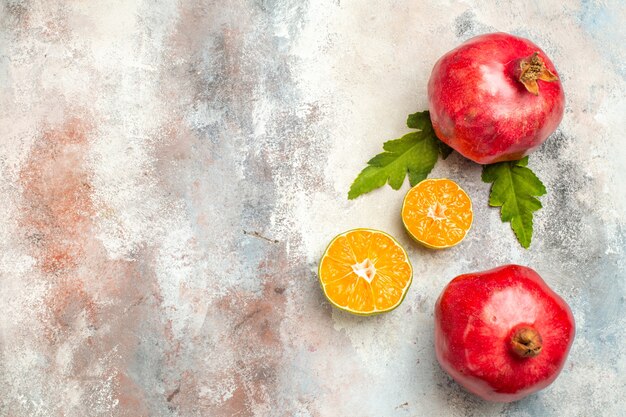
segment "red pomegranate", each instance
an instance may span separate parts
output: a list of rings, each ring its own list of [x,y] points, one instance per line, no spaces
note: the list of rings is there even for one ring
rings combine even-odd
[[[564,94],[554,65],[541,49],[529,40],[504,33],[494,33],[475,37],[441,57],[433,68],[428,87],[430,117],[437,137],[464,156],[480,164],[520,159],[531,152],[544,142],[560,123],[564,110]]]
[[[515,265],[508,265],[487,271],[458,276],[449,283],[440,296],[435,307],[435,347],[438,360],[445,371],[467,390],[489,401],[506,402],[515,401],[546,387],[555,380],[563,366],[575,334],[574,318],[566,302],[552,291],[536,272],[529,268]]]

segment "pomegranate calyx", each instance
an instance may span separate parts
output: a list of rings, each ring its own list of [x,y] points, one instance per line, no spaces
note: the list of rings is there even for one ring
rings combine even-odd
[[[543,61],[539,56],[538,52],[534,52],[531,56],[520,60],[519,63],[519,80],[531,94],[538,95],[539,91],[537,80],[540,80],[548,82],[553,82],[558,80],[557,76],[547,69]]]
[[[523,326],[517,329],[513,334],[511,338],[510,347],[515,354],[522,358],[530,358],[539,355],[542,349],[542,338],[538,331],[532,327]]]

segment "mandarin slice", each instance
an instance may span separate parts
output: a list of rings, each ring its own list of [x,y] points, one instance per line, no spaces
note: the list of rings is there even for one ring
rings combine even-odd
[[[440,249],[451,247],[461,242],[471,227],[473,218],[472,203],[466,192],[453,181],[448,179],[426,179],[410,189],[405,197],[402,209],[402,220],[407,231],[413,239],[430,248]]]
[[[338,308],[359,315],[372,315],[390,311],[397,307],[403,300],[412,281],[412,268],[406,252],[396,240],[386,233],[370,229],[354,229],[339,235],[331,241],[322,258],[319,267],[319,276],[320,284],[325,295],[332,304]]]

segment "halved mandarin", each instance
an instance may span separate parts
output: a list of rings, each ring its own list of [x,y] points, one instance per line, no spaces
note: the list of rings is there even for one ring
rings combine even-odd
[[[339,309],[360,315],[372,315],[390,311],[397,307],[403,300],[412,281],[412,268],[406,252],[396,240],[385,232],[369,229],[354,229],[339,235],[330,242],[321,260],[319,267],[319,280],[324,293],[330,302]]]
[[[463,240],[471,226],[473,218],[472,203],[466,192],[453,181],[448,179],[426,179],[410,189],[405,197],[402,209],[402,218],[404,225],[410,236],[420,243],[430,248],[440,249],[454,246]]]

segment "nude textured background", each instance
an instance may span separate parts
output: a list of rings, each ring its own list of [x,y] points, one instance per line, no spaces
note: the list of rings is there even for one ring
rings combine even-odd
[[[623,416],[626,409],[625,207],[626,5],[623,1],[359,1],[355,0],[77,1],[4,1],[0,2],[0,410],[0,416],[493,416]],[[566,114],[559,130],[529,161],[547,187],[530,250],[522,250],[496,210],[486,206],[488,186],[480,181],[480,167],[454,155],[437,165],[432,177],[448,176],[465,187],[475,203],[475,225],[464,243],[438,253],[415,246],[402,230],[398,213],[404,193],[385,188],[352,201],[345,199],[350,183],[384,141],[404,134],[406,114],[426,109],[426,84],[437,57],[474,35],[500,30],[530,38],[544,49],[558,67],[567,97]],[[514,404],[488,404],[467,394],[442,372],[434,359],[432,309],[442,286],[459,273],[488,269],[509,262],[531,265],[570,303],[577,321],[577,337],[562,376],[546,390]],[[324,300],[316,280],[317,261],[332,236],[355,226],[388,230],[407,248],[415,269],[414,283],[401,307],[389,314],[371,318],[352,317],[334,309]]]

